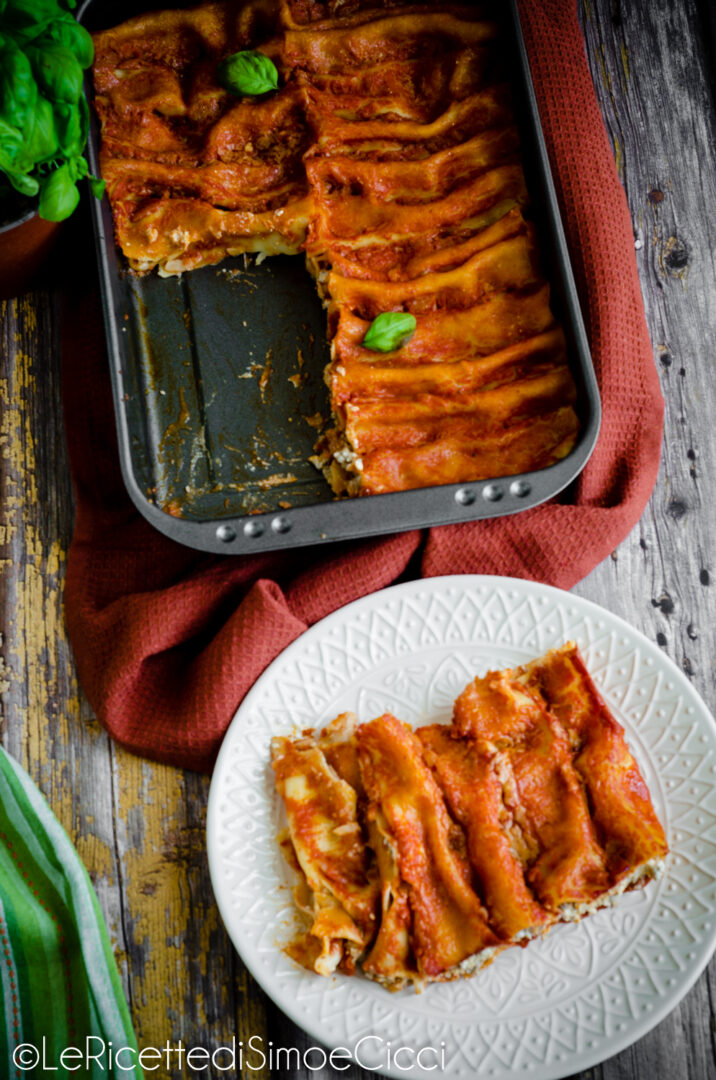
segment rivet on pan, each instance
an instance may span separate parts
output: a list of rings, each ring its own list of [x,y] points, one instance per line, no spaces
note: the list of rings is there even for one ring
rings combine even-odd
[[[245,522],[243,529],[245,536],[252,538],[258,538],[264,533],[264,525],[259,521],[252,521]]]
[[[273,519],[271,526],[274,532],[281,534],[287,533],[291,528],[291,522],[287,517],[280,516]]]
[[[475,502],[476,497],[475,492],[469,489],[463,488],[455,492],[455,500],[459,505],[468,506]]]
[[[219,526],[216,531],[216,536],[220,541],[228,543],[232,541],[236,538],[236,531],[231,525],[225,524]]]
[[[503,496],[503,490],[498,484],[487,484],[482,490],[482,497],[486,500],[492,502],[499,501]]]
[[[510,494],[519,497],[525,497],[531,493],[531,486],[527,480],[515,480],[510,486]]]

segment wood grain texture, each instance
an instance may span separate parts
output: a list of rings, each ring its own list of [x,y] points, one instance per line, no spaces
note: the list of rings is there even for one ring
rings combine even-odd
[[[713,659],[716,643],[715,553],[716,503],[710,491],[716,471],[716,442],[713,421],[716,411],[716,147],[709,53],[704,49],[705,27],[695,3],[672,4],[666,0],[632,4],[583,0],[581,11],[587,54],[631,211],[643,298],[666,407],[662,463],[656,487],[642,521],[613,554],[573,591],[611,609],[655,641],[691,680],[712,711],[716,711]],[[713,961],[679,1008],[636,1045],[590,1072],[603,1080],[635,1078],[699,1080],[716,1075],[716,1041],[714,1037],[714,1000],[716,965]]]
[[[59,327],[60,301],[58,290],[49,288],[0,305],[0,635],[0,702],[3,744],[37,782],[74,843],[92,878],[106,919],[140,1045],[162,1046],[166,1043],[216,1047],[233,1037],[246,1040],[254,1033],[267,1038],[264,997],[238,959],[221,924],[209,879],[204,838],[208,778],[139,760],[113,744],[101,730],[77,684],[62,615],[62,578],[72,526],[73,504],[60,407]]]
[[[302,1050],[312,1042],[283,1018],[243,969],[221,925],[209,882],[204,835],[208,782],[206,778],[141,761],[112,745],[95,721],[77,683],[62,621],[62,579],[72,520],[72,499],[59,407],[59,294],[49,287],[0,307],[0,697],[3,743],[38,782],[89,868],[110,929],[140,1045],[184,1044],[214,1047],[255,1034]],[[695,2],[583,0],[580,10],[589,61],[631,211],[646,312],[666,404],[664,452],[658,484],[642,521],[618,550],[574,590],[619,614],[658,643],[689,677],[712,710],[716,710],[716,687],[712,670],[716,631],[716,500],[711,495],[716,469],[716,378],[716,155],[710,55],[703,36],[708,7]],[[650,1034],[623,1053],[579,1077],[606,1080],[701,1080],[716,1075],[716,966],[713,962],[680,1006]],[[278,1068],[277,1080],[300,1074]],[[372,1075],[351,1067],[343,1076]],[[336,1075],[327,1070],[313,1074],[320,1080]]]

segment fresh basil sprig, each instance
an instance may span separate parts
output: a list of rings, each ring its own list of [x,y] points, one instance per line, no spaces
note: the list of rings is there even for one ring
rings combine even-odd
[[[75,19],[69,10],[75,7],[75,0],[0,0],[0,169],[14,189],[27,196],[39,195],[39,213],[48,220],[59,221],[71,215],[78,201],[77,182],[89,173],[82,154],[86,143],[89,120],[88,106],[82,92],[83,72],[92,63],[94,50],[91,35]]]
[[[278,87],[278,71],[269,57],[259,51],[240,51],[227,58],[218,65],[217,76],[220,85],[237,96],[243,95],[254,96],[261,95]]]
[[[412,314],[401,312],[384,312],[377,316],[371,324],[362,341],[362,345],[369,350],[386,353],[396,350],[406,343],[415,331],[417,323],[415,318]]]
[[[96,198],[101,199],[105,193],[106,185],[106,180],[90,175],[88,179],[92,193]]]

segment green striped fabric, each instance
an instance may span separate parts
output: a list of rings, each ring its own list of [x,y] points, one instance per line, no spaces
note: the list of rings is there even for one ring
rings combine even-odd
[[[49,1077],[64,1080],[75,1078],[142,1080],[142,1071],[137,1062],[137,1045],[104,921],[89,877],[69,839],[36,786],[15,761],[0,746],[0,1077],[21,1080]]]

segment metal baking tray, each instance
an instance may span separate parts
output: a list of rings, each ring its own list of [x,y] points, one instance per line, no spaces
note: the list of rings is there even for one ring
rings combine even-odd
[[[516,4],[511,0],[504,33],[514,38],[513,90],[527,182],[540,238],[543,269],[552,287],[552,306],[567,335],[571,367],[577,383],[581,432],[574,450],[560,462],[546,469],[504,478],[338,500],[310,460],[321,422],[331,414],[322,372],[329,359],[324,313],[312,280],[299,257],[273,256],[258,265],[242,256],[171,279],[131,274],[115,246],[109,200],[92,201],[121,464],[126,487],[137,508],[152,525],[174,540],[199,550],[238,554],[334,541],[507,515],[530,508],[556,495],[578,476],[594,448],[600,424],[600,401],[548,160]],[[141,11],[182,4],[85,0],[78,17],[90,31],[108,28]],[[98,175],[99,127],[93,109],[88,149],[91,171]]]

